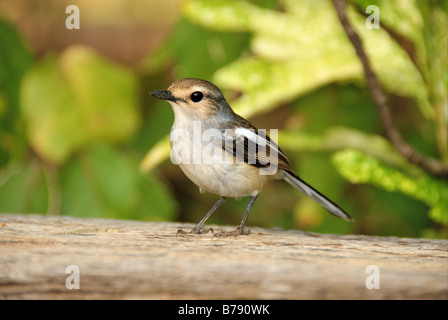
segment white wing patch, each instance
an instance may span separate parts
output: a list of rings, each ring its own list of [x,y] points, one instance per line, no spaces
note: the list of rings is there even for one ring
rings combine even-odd
[[[276,152],[274,153],[280,154],[285,157],[285,156],[274,141],[271,138],[267,139],[267,135],[265,130],[259,130],[259,132],[250,129],[238,127],[239,128],[234,129],[234,132],[237,139],[240,137],[242,138],[245,137],[254,143],[258,146],[259,145],[264,148],[270,148],[272,153]]]

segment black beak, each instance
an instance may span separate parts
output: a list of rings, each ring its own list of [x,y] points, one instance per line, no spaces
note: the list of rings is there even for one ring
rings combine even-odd
[[[158,90],[160,91],[156,91],[150,92],[151,95],[159,99],[175,102],[180,99],[175,98],[169,90]]]

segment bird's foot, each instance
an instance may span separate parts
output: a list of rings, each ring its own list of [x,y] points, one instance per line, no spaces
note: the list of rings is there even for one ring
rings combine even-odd
[[[213,229],[211,228],[200,228],[196,226],[189,232],[183,231],[185,230],[179,229],[176,234],[176,235],[183,234],[198,234],[213,233]]]
[[[250,233],[250,229],[239,227],[237,227],[234,231],[226,232],[226,231],[215,233],[212,238],[212,239],[216,237],[227,237],[231,236],[235,237],[239,235],[249,235]]]

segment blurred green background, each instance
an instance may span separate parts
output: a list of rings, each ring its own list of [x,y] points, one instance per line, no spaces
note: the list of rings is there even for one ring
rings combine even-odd
[[[208,1],[202,0],[170,1],[127,0],[75,1],[2,0],[0,4],[0,212],[97,217],[151,221],[179,221],[198,222],[219,197],[201,193],[169,159],[168,134],[174,117],[170,106],[151,97],[148,92],[167,88],[175,80],[184,77],[204,78],[218,85],[236,111],[260,128],[280,130],[279,142],[300,176],[344,208],[356,219],[354,224],[334,218],[318,205],[284,182],[272,182],[261,193],[248,220],[248,226],[277,227],[327,233],[352,233],[414,237],[446,238],[448,221],[448,185],[446,180],[431,176],[409,163],[397,153],[385,137],[377,110],[365,85],[363,69],[339,22],[331,0],[312,0]],[[365,49],[390,100],[395,123],[407,142],[422,153],[448,163],[447,130],[447,1],[373,0],[351,0],[348,10],[349,19],[363,40]],[[209,221],[218,224],[238,225],[249,199],[227,201]],[[74,3],[80,8],[80,30],[67,30],[65,7]],[[367,29],[365,7],[373,4],[380,8],[381,29]]]

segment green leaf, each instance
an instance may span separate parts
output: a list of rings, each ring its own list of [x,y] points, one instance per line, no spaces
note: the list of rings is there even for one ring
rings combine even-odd
[[[202,25],[220,31],[245,31],[251,27],[253,17],[262,12],[258,7],[245,1],[235,1],[217,0],[212,2],[204,0],[197,1],[188,1],[183,4],[182,11],[184,16],[192,18],[192,20],[200,20]]]
[[[85,153],[73,159],[63,167],[61,176],[63,195],[62,214],[67,215],[91,217],[89,216],[125,219],[156,220],[169,220],[173,218],[176,208],[176,202],[167,188],[158,180],[154,174],[144,175],[139,172],[134,162],[126,155],[117,151],[105,144],[94,144],[87,149]]]
[[[107,60],[92,49],[84,46],[76,45],[63,52],[59,59],[60,69],[75,97],[77,106],[84,119],[85,128],[93,138],[103,141],[116,142],[124,141],[132,135],[139,124],[138,109],[137,79],[131,71]]]
[[[384,164],[369,156],[359,151],[351,150],[344,150],[336,153],[333,157],[333,162],[340,173],[352,183],[369,183],[382,188],[389,192],[400,192],[414,198],[422,201],[431,207],[430,216],[434,221],[448,225],[448,183],[443,180],[439,180],[423,174],[418,177],[412,177],[402,173],[394,168]]]
[[[194,24],[182,18],[177,25],[176,25],[166,41],[153,53],[143,61],[143,69],[146,73],[153,74],[168,68],[169,64],[175,62],[174,66],[175,78],[192,77],[207,79],[211,78],[215,70],[239,58],[243,51],[247,48],[249,36],[246,34],[235,34],[208,30]],[[185,48],[190,48],[194,50],[194,54],[186,54]]]
[[[92,181],[93,178],[84,167],[82,162],[77,158],[73,158],[65,164],[61,170],[62,204],[61,213],[65,215],[83,217],[106,217],[109,215],[113,216],[102,199],[99,196]]]
[[[188,19],[205,27],[217,30],[236,31],[248,31],[253,33],[251,49],[255,56],[249,58],[245,57],[217,71],[214,78],[216,83],[225,88],[241,91],[242,95],[235,103],[237,111],[247,116],[271,110],[281,102],[288,101],[328,83],[342,81],[353,81],[358,82],[364,78],[362,67],[340,24],[333,6],[330,0],[297,1],[293,0],[282,0],[285,12],[260,8],[246,1],[221,1],[189,0],[184,3],[183,13]],[[350,19],[363,39],[365,48],[382,83],[388,90],[395,93],[415,97],[424,115],[430,118],[434,117],[422,77],[408,55],[390,36],[385,30],[370,30],[365,27],[365,18],[350,7],[349,12]]]
[[[418,7],[418,1],[412,0],[349,0],[353,3],[356,4],[360,12],[370,15],[370,13],[365,13],[366,8],[371,5],[375,5],[379,8],[380,18],[380,24],[411,40],[415,43],[421,44],[423,40],[423,34],[421,33],[424,23],[423,19]]]
[[[107,145],[100,144],[96,144],[89,148],[87,153],[83,156],[82,161],[83,167],[85,171],[89,176],[94,185],[96,191],[108,206],[117,212],[124,212],[133,205],[138,188],[137,184],[138,178],[138,172],[130,161]]]
[[[45,180],[43,172],[37,161],[31,161],[23,165],[11,160],[9,164],[1,168],[0,173],[0,212],[15,213],[47,213],[48,196],[47,183]]]
[[[5,110],[16,115],[18,114],[18,92],[21,79],[26,69],[30,66],[32,59],[31,54],[14,28],[5,21],[0,18],[0,93],[4,98],[6,105],[2,105],[2,109],[0,109],[0,116],[5,113]]]
[[[18,157],[24,152],[25,144],[19,110],[19,88],[23,75],[32,62],[32,57],[30,52],[15,29],[8,23],[0,18],[0,166],[5,164],[13,158]]]
[[[358,66],[352,63],[348,60],[340,59],[334,57],[321,61],[317,66],[315,63],[303,64],[303,62],[271,62],[251,57],[247,58],[243,58],[219,70],[215,74],[215,82],[226,88],[229,88],[243,92],[240,98],[234,101],[232,105],[235,111],[245,117],[249,117],[259,114],[267,112],[275,108],[280,104],[290,101],[315,89],[336,80],[345,81],[352,79],[358,72]]]
[[[59,163],[66,161],[70,154],[85,144],[88,140],[88,133],[82,113],[77,105],[75,95],[66,80],[58,69],[58,62],[54,56],[47,56],[28,71],[22,83],[21,100],[21,107],[23,116],[27,126],[27,135],[30,142],[34,149],[43,158]]]
[[[65,50],[59,58],[48,56],[33,66],[26,75],[22,84],[21,101],[22,112],[27,125],[27,134],[32,146],[43,158],[60,164],[65,162],[72,153],[92,141],[105,141],[114,143],[126,140],[133,134],[139,125],[137,93],[137,82],[134,75],[129,71],[113,63],[106,60],[90,48],[82,46],[72,46]]]
[[[140,190],[139,194],[140,204],[135,210],[135,217],[142,220],[165,221],[172,221],[178,208],[177,200],[172,196],[169,190],[163,182],[157,177],[155,173],[148,173],[150,174],[140,175],[139,184]]]
[[[360,151],[375,158],[376,159],[387,164],[401,169],[413,174],[421,173],[421,171],[407,162],[405,158],[398,153],[387,139],[379,135],[365,133],[358,130],[344,127],[334,127],[325,131],[324,135],[316,135],[303,132],[289,131],[283,131],[279,132],[279,141],[281,141],[282,148],[298,151],[306,150],[309,151],[327,151],[331,152],[343,149],[352,149]]]

